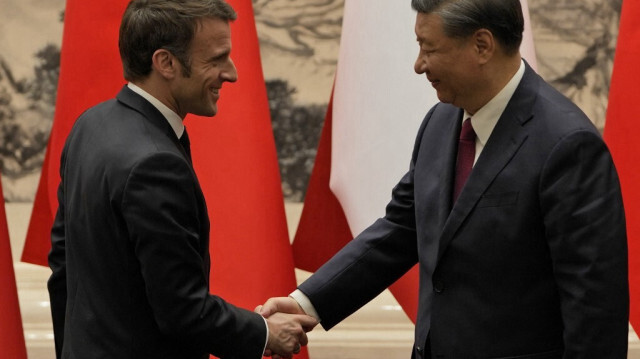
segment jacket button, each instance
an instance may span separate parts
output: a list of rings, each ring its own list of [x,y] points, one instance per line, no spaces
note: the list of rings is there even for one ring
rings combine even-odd
[[[439,280],[435,280],[437,281],[434,281],[434,285],[433,287],[435,292],[438,293],[442,293],[444,290],[445,286],[443,282]]]

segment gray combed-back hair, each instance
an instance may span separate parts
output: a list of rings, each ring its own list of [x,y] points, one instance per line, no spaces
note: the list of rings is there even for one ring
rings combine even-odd
[[[518,51],[521,43],[524,29],[524,20],[520,0],[411,0],[412,8],[421,13],[433,13],[439,16],[442,20],[445,34],[450,37],[457,38],[465,38],[471,35],[476,31],[483,28],[489,30],[502,46],[507,54],[513,55]]]

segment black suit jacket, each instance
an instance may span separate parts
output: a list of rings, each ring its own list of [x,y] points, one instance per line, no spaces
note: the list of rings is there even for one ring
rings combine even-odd
[[[298,288],[310,298],[322,319],[323,327],[330,328],[371,299],[419,261],[420,271],[419,311],[416,325],[415,356],[445,358],[626,358],[628,331],[627,249],[624,214],[618,179],[611,157],[597,130],[577,107],[547,84],[527,65],[524,76],[493,131],[456,203],[452,206],[452,189],[458,137],[463,110],[441,102],[431,109],[420,127],[409,170],[394,189],[384,217],[369,227]],[[431,347],[424,349],[428,333]]]
[[[223,358],[261,358],[266,336],[265,323],[259,315],[236,307],[209,293],[209,222],[205,201],[196,176],[175,134],[162,114],[146,100],[125,86],[116,98],[89,109],[76,121],[64,147],[61,163],[61,182],[58,193],[59,206],[52,232],[52,249],[48,260],[53,272],[48,282],[58,358],[204,358],[210,353]]]

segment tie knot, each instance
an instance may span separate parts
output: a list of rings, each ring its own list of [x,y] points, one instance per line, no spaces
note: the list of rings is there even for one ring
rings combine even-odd
[[[471,124],[471,120],[472,119],[468,118],[463,122],[462,128],[460,134],[460,139],[463,140],[475,140],[476,136],[476,135],[473,128]]]

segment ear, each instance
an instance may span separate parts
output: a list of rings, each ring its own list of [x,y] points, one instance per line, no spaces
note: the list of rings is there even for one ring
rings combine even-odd
[[[495,39],[492,33],[487,29],[482,28],[476,31],[472,36],[474,47],[478,55],[479,60],[483,64],[489,61],[495,53],[497,44]]]
[[[179,69],[178,68],[178,62],[171,52],[165,49],[158,49],[153,53],[152,58],[152,69],[164,78],[169,79],[173,78]]]

